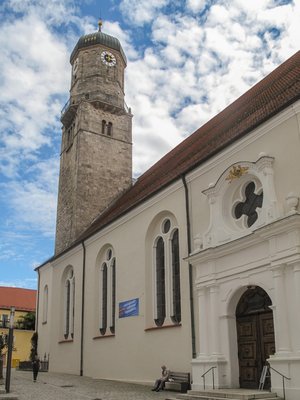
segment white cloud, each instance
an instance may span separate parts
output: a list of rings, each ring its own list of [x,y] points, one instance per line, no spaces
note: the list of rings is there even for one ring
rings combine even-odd
[[[34,14],[38,16],[49,24],[49,26],[64,24],[71,19],[74,19],[74,13],[79,10],[76,6],[76,1],[70,0],[27,0],[6,0],[2,6],[3,11],[12,11],[19,14]]]
[[[152,21],[159,10],[167,5],[171,1],[169,0],[122,0],[120,3],[120,8],[123,13],[128,20],[137,26],[141,26],[146,23],[152,22]]]
[[[188,135],[224,108],[275,68],[298,49],[297,39],[300,34],[297,21],[299,13],[299,3],[276,7],[271,0],[248,2],[234,1],[230,3],[220,0],[214,3],[189,0],[186,4],[187,8],[172,14],[166,14],[163,1],[159,3],[159,7],[153,7],[146,18],[140,18],[141,12],[146,10],[145,2],[140,2],[131,9],[131,17],[138,25],[148,21],[151,27],[151,38],[153,42],[148,44],[143,53],[128,65],[126,92],[128,101],[133,110],[134,148],[134,169],[139,173],[147,168],[162,155]],[[129,10],[124,6],[130,3],[123,1],[122,6],[123,11],[127,17]],[[199,18],[198,12],[205,9],[205,18]],[[183,14],[188,9],[195,14]]]
[[[118,22],[106,22],[103,31],[119,38],[129,61],[126,73],[126,100],[134,115],[133,123],[134,143],[134,167],[136,177],[182,140],[234,100],[298,49],[300,2],[275,7],[273,0],[231,1],[219,0],[215,1],[193,0],[182,1],[156,0],[121,0],[119,4],[124,17],[131,27],[125,31]],[[0,129],[1,133],[0,168],[9,180],[0,190],[10,199],[11,214],[6,221],[7,229],[28,229],[53,237],[55,216],[58,166],[57,154],[60,140],[60,109],[68,95],[70,75],[69,55],[80,34],[95,31],[93,18],[79,17],[76,7],[80,2],[69,0],[7,0],[0,10],[10,10],[0,27],[0,39],[2,63],[0,74]],[[141,26],[146,39],[141,46],[135,43],[136,35],[141,33]],[[13,255],[8,245],[3,251],[3,256]],[[20,13],[16,19],[14,12]]]
[[[115,37],[119,40],[124,51],[127,57],[133,59],[137,58],[138,54],[136,50],[134,48],[130,40],[130,36],[129,33],[121,29],[120,25],[118,22],[114,22],[106,21],[103,26],[103,31],[108,34]],[[95,31],[95,27],[92,27],[91,32]]]
[[[55,225],[57,190],[57,179],[59,164],[57,159],[49,159],[43,162],[38,162],[33,166],[27,170],[27,174],[32,177],[21,181],[13,181],[1,187],[5,192],[6,196],[10,199],[10,206],[12,211],[7,223],[11,226],[14,226],[18,230],[36,232],[41,233],[46,236],[53,237]]]
[[[2,68],[0,74],[0,104],[2,105],[0,113],[0,129],[2,133],[2,173],[9,175],[15,174],[22,161],[45,145],[51,146],[53,138],[46,130],[59,127],[58,118],[61,106],[59,98],[66,95],[68,86],[69,76],[66,45],[48,30],[47,25],[35,15],[31,14],[18,21],[2,23],[0,30],[0,44],[2,51]],[[20,156],[16,163],[16,153]]]
[[[194,12],[198,12],[204,9],[207,5],[207,0],[187,0],[187,8],[193,11]]]

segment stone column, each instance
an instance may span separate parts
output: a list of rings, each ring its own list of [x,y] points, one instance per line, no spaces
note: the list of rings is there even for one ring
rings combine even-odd
[[[287,306],[285,289],[284,280],[285,277],[284,272],[284,266],[282,265],[273,269],[273,274],[275,293],[275,305],[274,310],[276,314],[275,323],[275,335],[276,353],[285,353],[290,352],[290,346],[289,329],[287,311]]]
[[[296,311],[294,324],[295,328],[296,326],[297,332],[299,332],[300,322],[300,311],[299,313],[300,307],[300,262],[299,262],[293,266],[294,280],[295,300],[295,308],[294,308]],[[299,353],[300,351],[300,339],[299,335],[296,335],[296,349]]]
[[[219,337],[219,315],[218,311],[219,305],[218,299],[219,301],[219,290],[218,286],[214,284],[214,285],[210,286],[209,291],[210,289],[210,313],[211,329],[210,333],[211,341],[211,354],[214,355],[218,355],[220,354]]]
[[[197,288],[198,299],[199,315],[199,355],[200,357],[207,356],[208,354],[208,317],[206,301],[207,299],[206,292],[206,288],[200,287],[201,288]]]

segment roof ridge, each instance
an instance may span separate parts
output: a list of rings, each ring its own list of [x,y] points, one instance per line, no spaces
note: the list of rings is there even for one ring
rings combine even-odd
[[[108,207],[83,233],[71,246],[60,254],[51,258],[52,261],[68,250],[89,237],[161,190],[191,170],[195,168],[221,150],[248,133],[300,98],[300,50],[296,53],[216,115],[204,124],[159,160],[139,177],[134,185]]]

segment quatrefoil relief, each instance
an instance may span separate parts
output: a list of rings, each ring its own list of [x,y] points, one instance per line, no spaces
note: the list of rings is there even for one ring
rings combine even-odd
[[[255,193],[255,182],[250,182],[245,189],[245,200],[237,204],[234,209],[234,215],[237,220],[245,214],[247,222],[247,226],[250,227],[255,223],[258,217],[258,213],[257,213],[256,209],[262,207],[263,199],[263,191],[259,194]]]

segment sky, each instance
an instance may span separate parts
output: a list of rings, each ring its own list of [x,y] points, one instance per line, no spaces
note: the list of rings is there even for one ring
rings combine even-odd
[[[68,98],[71,74],[69,57],[80,36],[98,30],[97,21],[100,16],[104,22],[102,31],[119,39],[128,59],[125,84],[126,102],[133,112],[133,172],[135,179],[171,149],[264,77],[299,49],[300,27],[300,0],[59,0],[0,0],[0,254],[0,286],[12,286],[36,289],[37,285],[36,267],[53,255],[54,244],[61,133],[60,112]]]

